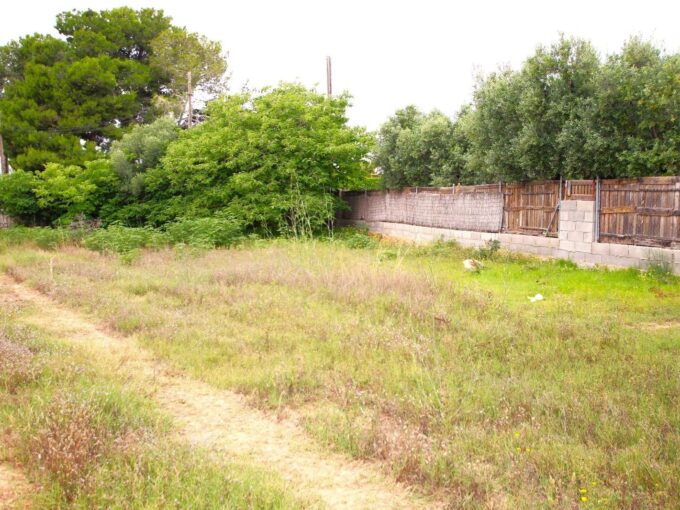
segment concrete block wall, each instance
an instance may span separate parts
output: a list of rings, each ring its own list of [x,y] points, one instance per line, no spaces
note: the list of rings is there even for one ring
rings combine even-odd
[[[502,247],[509,250],[540,256],[568,259],[582,266],[632,267],[642,269],[646,268],[649,264],[662,262],[669,265],[675,274],[680,274],[680,250],[673,249],[595,242],[595,205],[593,201],[575,201],[561,201],[558,238],[507,233],[478,232],[377,221],[344,220],[339,223],[363,225],[371,231],[392,237],[423,243],[441,240],[454,240],[466,247],[479,247],[493,239],[500,241]]]

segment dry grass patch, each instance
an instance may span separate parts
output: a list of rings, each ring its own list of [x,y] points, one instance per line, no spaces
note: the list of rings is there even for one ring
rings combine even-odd
[[[553,507],[570,508],[588,502],[607,507],[669,508],[680,496],[680,404],[676,398],[680,391],[680,334],[674,329],[629,328],[627,324],[677,321],[680,299],[677,281],[660,282],[637,272],[582,271],[568,264],[515,257],[489,259],[481,273],[465,274],[461,261],[470,254],[449,244],[423,249],[397,245],[356,251],[335,243],[300,243],[279,241],[231,250],[143,252],[131,265],[78,248],[49,253],[24,248],[5,253],[0,262],[35,287],[46,286],[57,299],[95,314],[117,331],[134,334],[147,346],[179,368],[214,385],[244,392],[258,406],[299,411],[310,433],[332,447],[365,458],[379,459],[393,475],[425,491],[448,493],[457,506],[471,508]],[[540,291],[547,299],[533,304],[526,298]]]

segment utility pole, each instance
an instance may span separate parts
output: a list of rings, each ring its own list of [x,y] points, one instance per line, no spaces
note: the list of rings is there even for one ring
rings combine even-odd
[[[327,84],[327,96],[330,98],[332,95],[332,78],[331,57],[327,55],[326,60]]]
[[[192,74],[189,70],[187,74],[188,86],[188,118],[187,127],[188,129],[192,128],[193,118],[192,94]]]
[[[0,133],[0,175],[4,175],[9,173],[8,163],[5,155],[4,148],[4,141],[2,136]]]

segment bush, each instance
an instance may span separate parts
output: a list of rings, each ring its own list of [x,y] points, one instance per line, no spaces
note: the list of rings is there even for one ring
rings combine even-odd
[[[485,245],[477,249],[476,254],[476,258],[483,259],[493,259],[496,255],[500,248],[500,241],[495,239],[486,241]]]
[[[379,244],[378,240],[370,236],[367,229],[363,229],[355,227],[348,227],[337,229],[334,234],[334,240],[335,240],[348,247],[354,249],[363,249],[376,248]]]
[[[20,226],[7,229],[0,229],[0,241],[6,245],[32,244],[38,246],[39,248],[52,250],[61,246],[78,243],[83,236],[85,232],[78,229],[71,229],[61,228],[57,229],[45,227],[22,227]]]
[[[89,249],[102,252],[110,252],[122,254],[127,253],[140,248],[160,248],[169,244],[170,240],[167,234],[154,229],[145,227],[141,228],[112,225],[105,229],[97,230],[85,237],[82,244]]]
[[[191,219],[182,219],[170,224],[166,228],[166,232],[169,238],[172,243],[182,243],[193,246],[207,248],[224,247],[235,245],[243,239],[243,223],[229,216],[217,216]]]

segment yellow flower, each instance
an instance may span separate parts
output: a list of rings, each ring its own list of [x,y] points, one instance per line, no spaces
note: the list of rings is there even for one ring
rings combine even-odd
[[[579,491],[582,495],[583,494],[587,493],[587,489],[585,488],[580,488]]]
[[[589,499],[585,496],[582,496],[581,499],[582,502],[587,502],[588,500]]]

